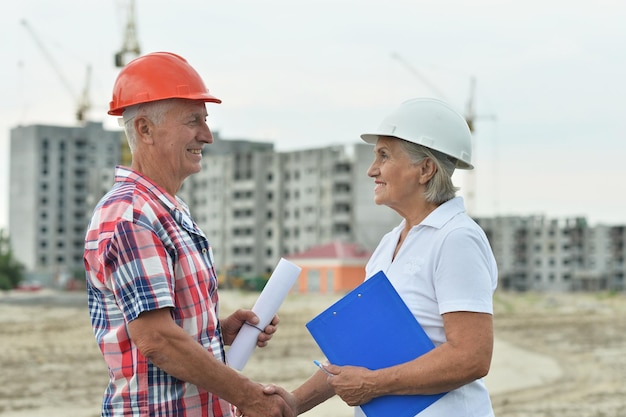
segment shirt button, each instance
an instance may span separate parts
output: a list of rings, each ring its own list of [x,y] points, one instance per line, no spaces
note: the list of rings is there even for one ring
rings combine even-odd
[[[203,248],[202,251],[203,254],[206,254],[207,250],[206,248]]]

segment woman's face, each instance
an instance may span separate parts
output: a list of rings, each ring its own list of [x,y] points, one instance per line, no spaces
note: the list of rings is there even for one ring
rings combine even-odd
[[[421,186],[419,182],[419,171],[421,164],[412,163],[402,145],[400,139],[391,137],[381,136],[378,140],[374,150],[374,160],[366,173],[375,180],[374,197],[375,204],[384,205],[401,212],[404,208],[414,204],[419,195],[418,191]]]

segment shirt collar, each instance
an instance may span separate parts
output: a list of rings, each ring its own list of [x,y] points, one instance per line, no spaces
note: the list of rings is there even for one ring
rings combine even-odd
[[[159,186],[147,177],[136,171],[124,166],[117,166],[115,172],[115,182],[126,182],[135,184],[142,188],[147,192],[151,194],[163,204],[167,208],[171,211],[178,209],[186,210],[185,204],[177,197],[170,196],[163,188]]]
[[[463,197],[454,197],[454,198],[443,203],[427,216],[420,224],[413,226],[413,228],[424,226],[440,229],[449,221],[458,214],[465,212]],[[398,226],[393,229],[393,233],[399,233],[406,227],[406,219],[403,218]]]
[[[420,225],[429,226],[435,228],[440,229],[449,221],[458,214],[465,212],[463,197],[454,197],[440,205],[423,220]]]

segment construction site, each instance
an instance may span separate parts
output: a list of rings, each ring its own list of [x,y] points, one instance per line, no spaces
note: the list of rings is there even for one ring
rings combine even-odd
[[[316,371],[312,361],[325,359],[304,325],[362,281],[364,268],[382,236],[402,221],[397,212],[372,202],[372,179],[365,175],[372,161],[372,147],[358,138],[390,108],[411,95],[447,99],[461,111],[473,136],[475,170],[454,175],[468,213],[486,233],[498,264],[498,286],[494,298],[494,353],[486,383],[496,417],[626,417],[626,302],[626,227],[615,213],[620,147],[603,143],[619,129],[600,133],[595,120],[614,128],[614,106],[607,105],[603,116],[594,118],[585,104],[604,101],[577,99],[577,107],[562,118],[590,143],[556,125],[563,104],[549,103],[539,92],[572,90],[570,74],[583,65],[573,58],[554,80],[540,78],[552,65],[551,57],[586,51],[573,32],[562,32],[563,38],[539,37],[529,51],[516,51],[522,33],[541,24],[525,20],[526,6],[487,33],[476,34],[484,13],[472,14],[462,5],[432,5],[432,12],[393,1],[386,5],[302,3],[299,8],[287,3],[224,5],[114,0],[109,14],[89,18],[79,2],[59,4],[68,16],[62,26],[78,28],[65,35],[29,2],[22,10],[15,95],[6,150],[7,218],[13,253],[24,266],[26,279],[20,289],[0,292],[0,417],[99,417],[109,373],[89,324],[84,265],[85,229],[95,205],[113,183],[115,165],[131,165],[130,148],[116,118],[105,115],[114,76],[132,60],[152,50],[171,50],[190,57],[225,103],[207,109],[215,143],[205,148],[202,171],[188,178],[179,193],[212,246],[220,287],[220,315],[253,306],[278,262],[283,256],[302,267],[302,273],[279,310],[280,328],[267,347],[256,350],[242,373],[256,381],[295,388]],[[316,417],[350,417],[355,411],[336,396],[303,416]],[[566,152],[583,149],[592,156],[597,149],[612,149],[597,169],[580,168],[581,155]],[[596,32],[619,32],[613,20],[598,24],[594,7],[579,12]],[[603,47],[592,50],[597,68],[622,68],[602,58]],[[622,95],[622,87],[577,86],[581,96],[588,88]],[[98,38],[82,26],[81,17],[106,34]],[[522,69],[522,60],[542,58],[549,62]],[[604,37],[608,46],[626,39],[620,34]],[[349,65],[341,60],[348,50],[359,52]],[[525,118],[530,107],[541,113],[537,122]],[[45,80],[55,93],[44,93],[35,81]],[[515,34],[512,38],[497,37],[508,25]],[[476,44],[494,48],[480,55]],[[495,65],[479,62],[503,56]],[[506,105],[496,92],[515,103]],[[357,26],[360,14],[370,16]],[[546,15],[560,17],[559,8]],[[384,31],[394,35],[383,43]],[[528,81],[534,74],[538,90]]]

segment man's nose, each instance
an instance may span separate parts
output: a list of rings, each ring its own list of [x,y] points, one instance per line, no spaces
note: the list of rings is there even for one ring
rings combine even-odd
[[[205,143],[209,143],[209,144],[213,143],[213,138],[212,133],[207,123],[205,122],[203,126],[203,128],[198,136],[199,140]]]

